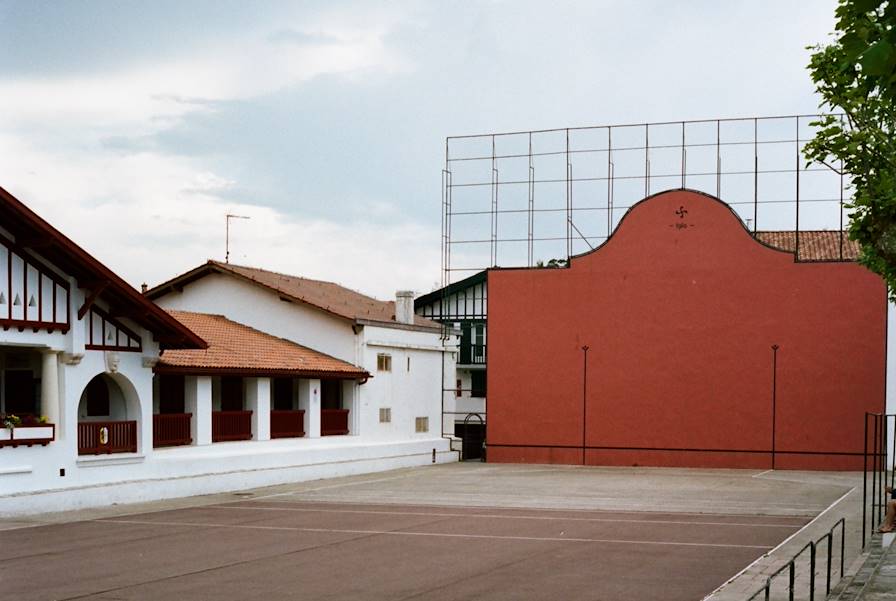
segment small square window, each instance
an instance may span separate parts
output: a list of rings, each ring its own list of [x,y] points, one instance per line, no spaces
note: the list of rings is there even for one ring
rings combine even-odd
[[[387,354],[377,354],[377,371],[384,371],[388,372],[391,371],[391,355]]]
[[[429,431],[429,426],[428,417],[417,417],[415,420],[415,432],[420,433],[424,433]]]
[[[379,409],[379,423],[391,423],[391,408],[384,407]]]

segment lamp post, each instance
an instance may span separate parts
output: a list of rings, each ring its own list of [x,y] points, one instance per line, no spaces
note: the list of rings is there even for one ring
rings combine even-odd
[[[585,465],[586,446],[587,412],[587,361],[589,346],[584,344],[581,348],[583,352],[583,375],[582,418],[582,465]]]

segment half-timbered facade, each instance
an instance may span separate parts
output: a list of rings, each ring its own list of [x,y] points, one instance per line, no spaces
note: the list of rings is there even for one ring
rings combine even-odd
[[[116,477],[100,466],[142,460],[147,449],[152,449],[152,366],[163,348],[203,348],[206,342],[177,320],[159,308],[6,191],[0,188],[0,418],[0,512],[16,510],[30,492],[93,487]]]
[[[453,329],[461,332],[453,388],[443,416],[445,427],[463,441],[463,457],[467,459],[479,458],[485,437],[487,416],[486,408],[487,386],[487,310],[488,306],[486,272],[482,271],[441,289],[417,298],[414,303],[416,315],[441,323],[447,329]]]

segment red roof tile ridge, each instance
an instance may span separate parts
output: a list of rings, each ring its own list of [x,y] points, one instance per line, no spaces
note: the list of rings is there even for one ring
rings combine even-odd
[[[363,292],[349,288],[337,282],[292,274],[272,270],[248,265],[242,265],[231,263],[225,263],[209,258],[208,263],[227,269],[234,268],[260,272],[290,279],[300,280],[317,283],[333,285],[366,297],[379,302],[386,302],[371,296]]]

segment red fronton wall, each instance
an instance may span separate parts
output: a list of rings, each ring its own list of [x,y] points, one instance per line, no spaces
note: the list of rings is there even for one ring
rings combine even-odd
[[[607,244],[592,252],[572,259],[569,269],[495,269],[488,272],[488,461],[582,464],[597,465],[625,465],[772,468],[785,469],[861,469],[864,412],[884,410],[886,295],[882,280],[856,263],[795,263],[793,254],[772,249],[755,241],[725,203],[699,193],[675,190],[652,197],[631,209]],[[776,396],[773,412],[773,345],[777,345]],[[587,344],[587,381],[583,381],[583,346]]]

